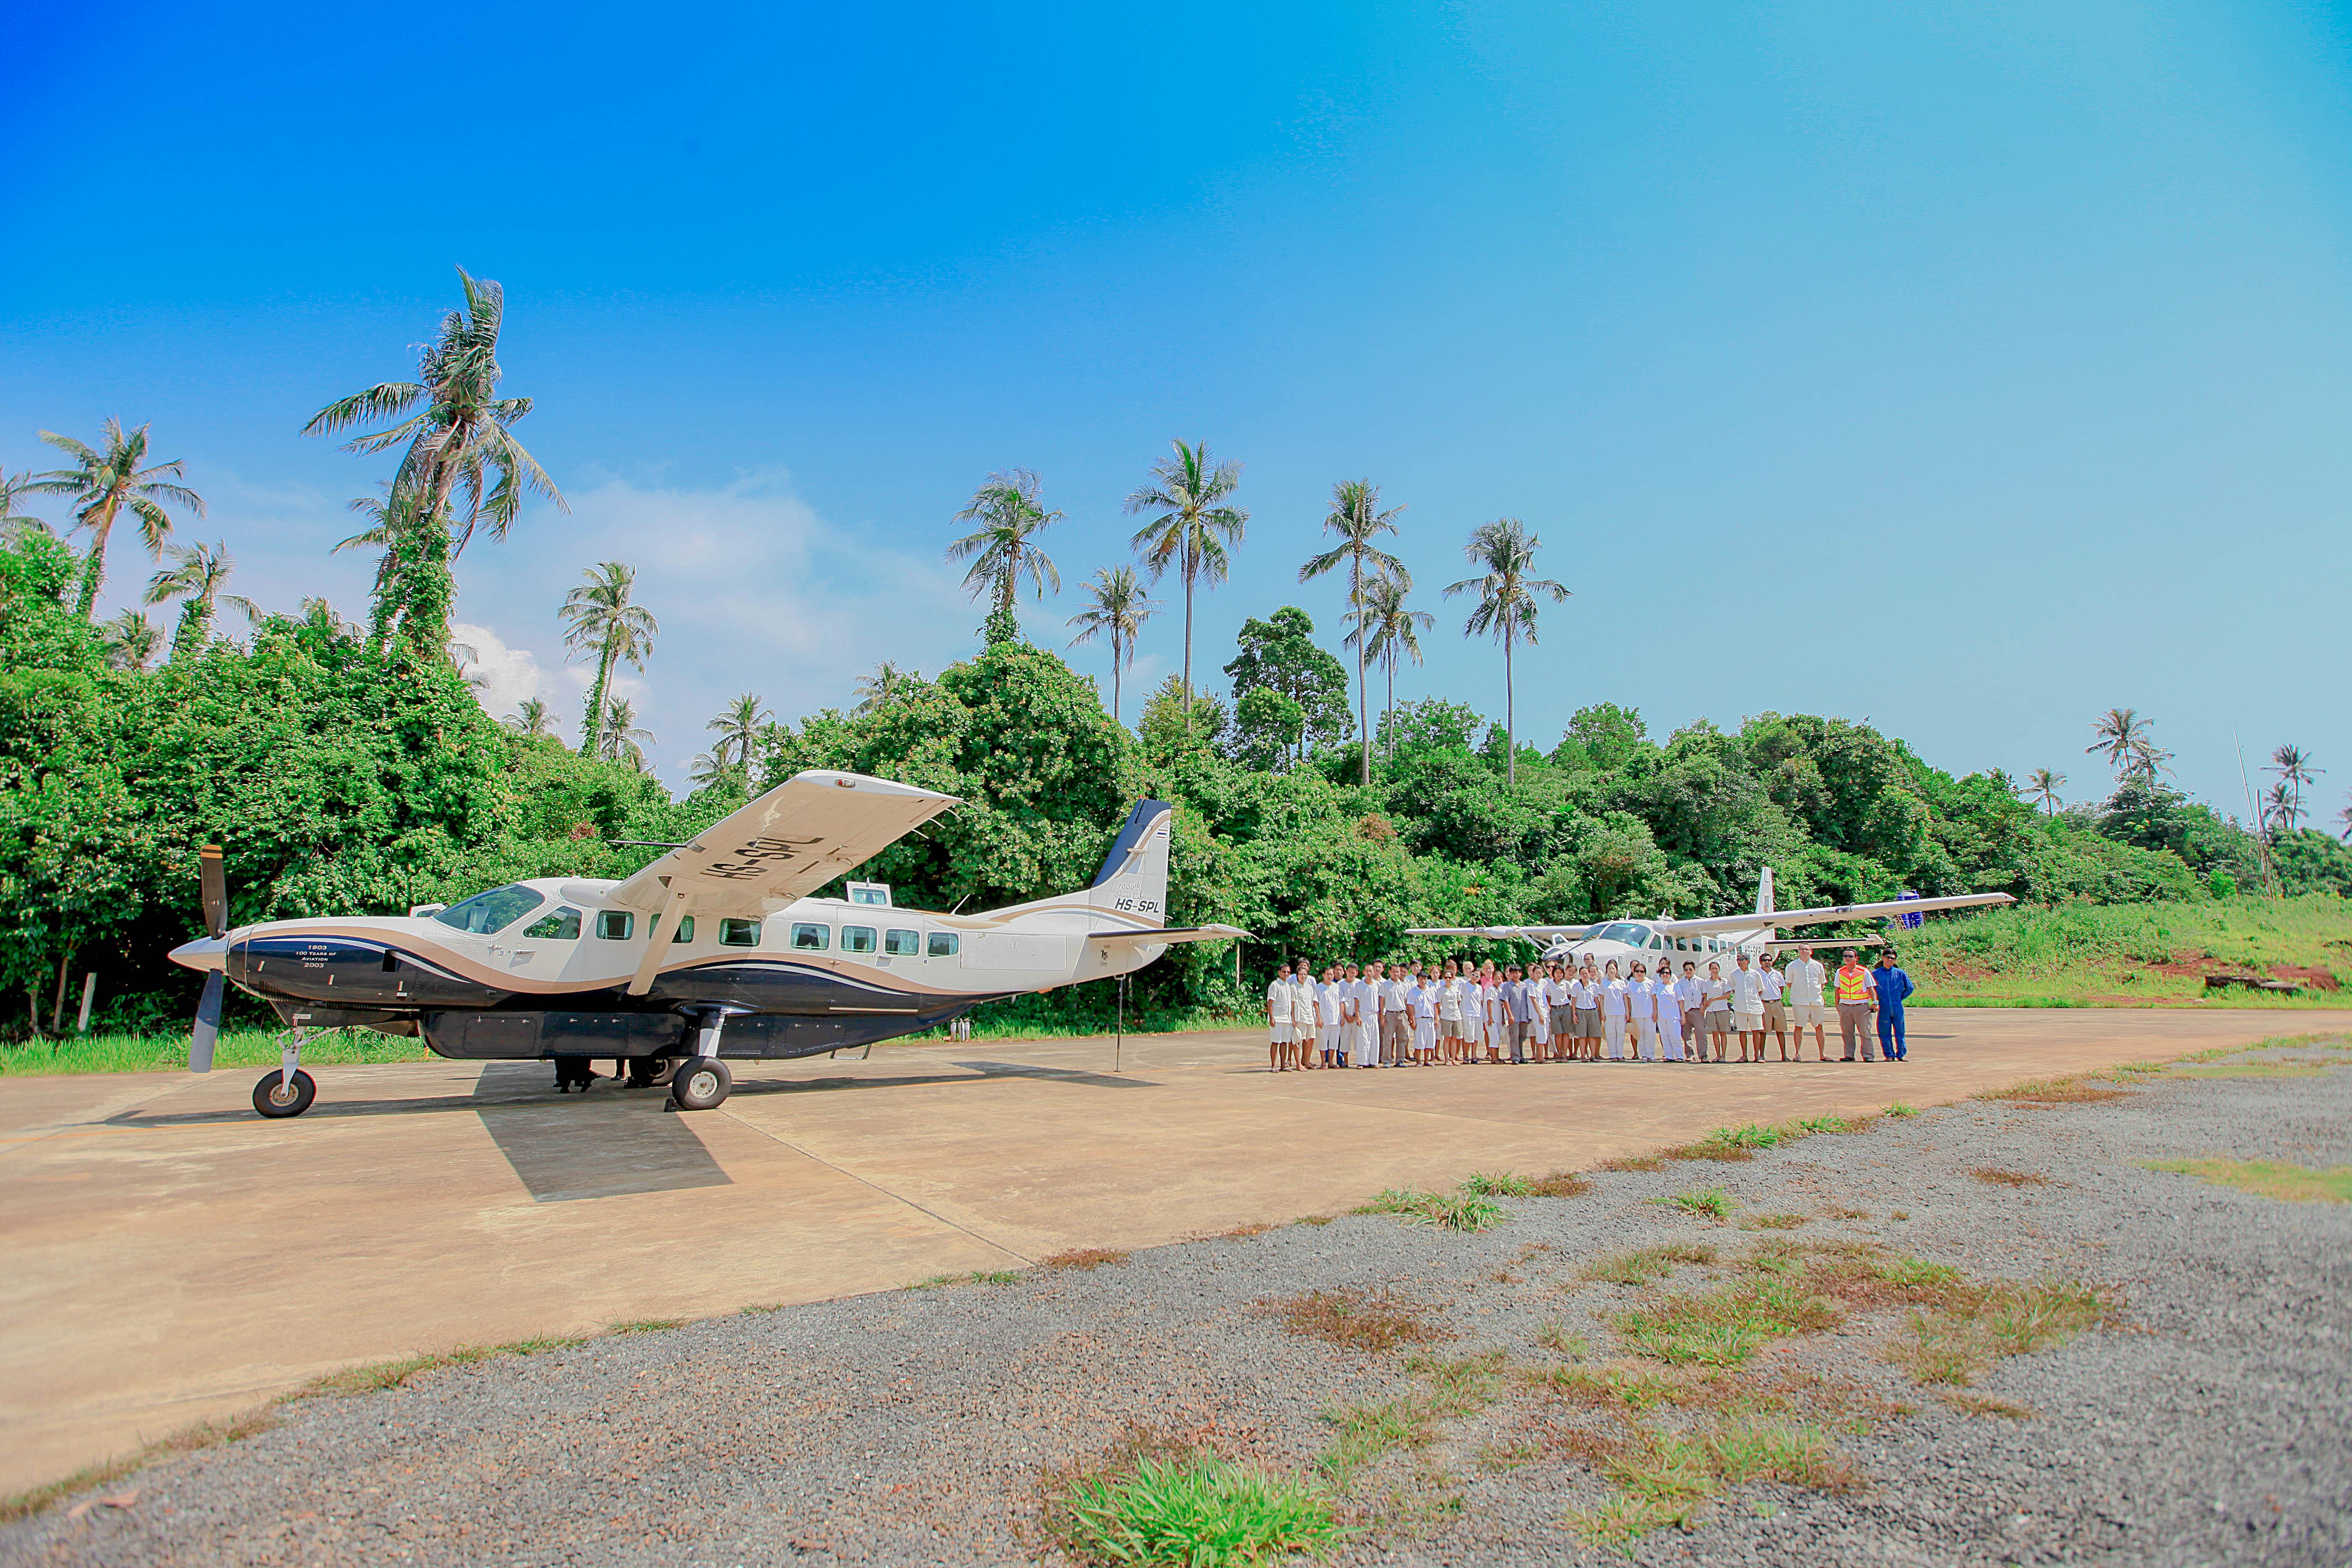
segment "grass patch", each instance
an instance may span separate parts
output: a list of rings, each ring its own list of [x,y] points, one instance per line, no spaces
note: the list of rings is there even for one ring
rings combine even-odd
[[[2118,1308],[2113,1292],[2078,1281],[2047,1281],[2026,1285],[2005,1281],[1980,1287],[1955,1285],[1945,1290],[1940,1307],[1911,1312],[1906,1337],[1888,1347],[1885,1358],[1907,1370],[1916,1383],[1966,1388],[1998,1358],[2028,1353],[2061,1342],[2113,1320]]]
[[[1580,1360],[1589,1353],[1589,1342],[1583,1335],[1569,1331],[1556,1320],[1544,1321],[1535,1337],[1536,1344],[1573,1360]]]
[[[1822,1211],[1829,1217],[1843,1220],[1867,1220],[1872,1217],[1869,1211],[1859,1208],[1841,1205],[1830,1205]]]
[[[1676,1264],[1711,1265],[1717,1261],[1717,1248],[1704,1244],[1665,1244],[1605,1257],[1586,1267],[1582,1276],[1588,1279],[1633,1286],[1648,1285],[1669,1276]]]
[[[1336,1216],[1328,1215],[1311,1215],[1301,1217],[1298,1223],[1316,1227],[1325,1226],[1332,1223]]]
[[[1177,1568],[1236,1568],[1276,1561],[1299,1552],[1322,1556],[1349,1533],[1336,1518],[1330,1500],[1317,1490],[1202,1450],[1181,1456],[1140,1455],[1116,1468],[1076,1477],[1066,1486],[1054,1511],[1055,1531],[1075,1559],[1093,1563],[1127,1565],[1166,1564]]]
[[[1633,1173],[1638,1172],[1654,1172],[1664,1169],[1664,1160],[1657,1156],[1640,1155],[1614,1157],[1601,1162],[1596,1168],[1602,1171]]]
[[[1696,1504],[1687,1500],[1671,1501],[1621,1492],[1594,1510],[1570,1509],[1564,1517],[1568,1526],[1588,1543],[1630,1555],[1633,1543],[1653,1531],[1669,1526],[1689,1529]]]
[[[1974,1098],[1985,1100],[2035,1106],[2100,1101],[2126,1097],[2127,1091],[2094,1083],[2086,1074],[2032,1080],[2002,1089],[1984,1092]]]
[[[1499,1388],[1503,1354],[1498,1351],[1465,1358],[1445,1359],[1416,1354],[1406,1364],[1420,1384],[1391,1399],[1334,1405],[1322,1413],[1322,1420],[1338,1429],[1333,1439],[1317,1458],[1314,1464],[1337,1489],[1347,1490],[1361,1469],[1394,1449],[1423,1447],[1436,1439],[1435,1422],[1473,1414],[1492,1401]]]
[[[1488,1198],[1468,1191],[1452,1194],[1387,1188],[1369,1203],[1352,1211],[1358,1214],[1394,1214],[1410,1223],[1470,1232],[1483,1231],[1501,1224],[1507,1217],[1507,1211]]]
[[[1996,1397],[1970,1393],[1947,1391],[1941,1397],[1946,1405],[1964,1413],[2021,1421],[2034,1418],[2038,1413],[2032,1407]]]
[[[1850,1131],[1850,1122],[1846,1118],[1832,1114],[1826,1114],[1796,1121],[1790,1125],[1804,1134],[1843,1133]]]
[[[1526,1178],[1507,1172],[1498,1173],[1475,1173],[1461,1184],[1460,1190],[1466,1194],[1480,1196],[1524,1196],[1532,1194],[1532,1184]]]
[[[1103,1266],[1122,1264],[1129,1260],[1131,1254],[1123,1250],[1101,1248],[1076,1248],[1041,1258],[1041,1265],[1047,1268],[1091,1270]]]
[[[1791,1230],[1809,1223],[1808,1216],[1792,1213],[1775,1213],[1753,1216],[1742,1222],[1740,1228],[1749,1230]]]
[[[1564,1198],[1583,1195],[1592,1191],[1593,1183],[1577,1173],[1559,1171],[1532,1181],[1528,1186],[1528,1196]]]
[[[2313,1078],[2326,1075],[2331,1069],[2326,1065],[2291,1062],[2248,1062],[2240,1064],[2184,1066],[2173,1069],[2168,1076],[2198,1079],[2264,1078]]]
[[[615,1335],[624,1335],[666,1331],[683,1326],[685,1319],[646,1319],[620,1321],[611,1325],[610,1331]]]
[[[907,1288],[913,1289],[930,1289],[971,1284],[977,1285],[1007,1285],[1020,1282],[1024,1276],[1017,1271],[997,1270],[938,1275],[918,1281]]]
[[[1687,1374],[1622,1361],[1597,1367],[1559,1365],[1528,1369],[1522,1375],[1530,1386],[1588,1407],[1643,1411],[1661,1406],[1717,1403],[1721,1394],[1709,1383]]]
[[[187,1072],[190,1039],[185,1028],[159,1036],[111,1031],[43,1038],[19,1045],[0,1047],[0,1077],[140,1072]],[[378,1034],[372,1029],[307,1029],[302,1052],[304,1066],[358,1065],[436,1059],[420,1039]],[[279,1067],[288,1031],[275,1027],[223,1029],[215,1040],[215,1071]]]
[[[1889,1104],[1885,1109],[1885,1115],[1894,1118],[1909,1118],[1920,1114],[1919,1109],[1906,1102],[1898,1101]]]
[[[1726,1193],[1718,1189],[1706,1189],[1649,1200],[1654,1203],[1675,1208],[1686,1214],[1706,1217],[1720,1222],[1727,1220],[1736,1205],[1734,1200]]]
[[[2273,1199],[2289,1202],[2352,1202],[2352,1166],[2342,1166],[2315,1171],[2286,1163],[2206,1158],[2197,1160],[2149,1162],[2146,1168],[2193,1176],[2203,1181]]]
[[[1734,1367],[1745,1364],[1767,1341],[1794,1333],[1820,1331],[1843,1321],[1837,1304],[1817,1291],[1801,1270],[1758,1273],[1708,1291],[1654,1299],[1615,1316],[1612,1326],[1630,1350],[1668,1364]]]
[[[1968,1172],[1973,1178],[1988,1185],[1998,1185],[2017,1188],[2032,1185],[2048,1185],[2051,1179],[2044,1175],[1995,1167],[1976,1167]]]
[[[1859,1489],[1861,1479],[1850,1461],[1836,1450],[1826,1432],[1814,1425],[1748,1415],[1733,1419],[1704,1439],[1705,1451],[1717,1475],[1727,1484],[1768,1479],[1829,1492],[1849,1492]]]
[[[1431,1309],[1420,1303],[1397,1298],[1385,1289],[1376,1293],[1352,1289],[1311,1291],[1298,1297],[1263,1300],[1255,1310],[1276,1319],[1287,1332],[1377,1354],[1409,1344],[1423,1343],[1451,1337],[1450,1332],[1431,1321]]]

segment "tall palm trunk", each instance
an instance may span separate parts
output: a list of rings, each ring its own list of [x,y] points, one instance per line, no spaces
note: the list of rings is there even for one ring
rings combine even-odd
[[[1393,639],[1386,652],[1386,710],[1384,721],[1390,730],[1386,749],[1386,760],[1393,762],[1395,739],[1393,724],[1394,708],[1394,676],[1397,656]]]
[[[1359,702],[1360,784],[1369,787],[1370,750],[1368,717],[1368,694],[1364,654],[1369,632],[1364,621],[1361,593],[1362,554],[1360,548],[1352,554],[1350,563],[1350,603],[1357,615],[1355,656]]]
[[[1506,660],[1507,695],[1507,784],[1516,786],[1515,694],[1513,668],[1513,649],[1515,638],[1507,628],[1504,643]]]
[[[1123,660],[1123,644],[1118,632],[1114,629],[1111,640],[1114,658],[1113,677],[1114,686],[1114,724],[1120,723],[1121,681],[1121,667]]]
[[[1192,689],[1190,674],[1193,628],[1194,586],[1198,565],[1193,545],[1188,537],[1184,556],[1185,616],[1183,638],[1182,681],[1184,691],[1184,719],[1187,736],[1192,732]]]
[[[119,510],[120,496],[110,498],[88,522],[93,535],[90,550],[82,570],[75,614],[87,622],[93,618],[95,603],[103,579],[105,553],[111,526]]]
[[[587,709],[583,722],[581,755],[593,760],[600,757],[605,694],[612,668],[617,658],[616,644],[609,635],[601,647],[597,673],[587,699]]]

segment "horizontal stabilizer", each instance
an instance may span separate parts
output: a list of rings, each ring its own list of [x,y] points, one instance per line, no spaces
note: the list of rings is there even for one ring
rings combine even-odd
[[[1085,941],[1106,943],[1174,944],[1250,937],[1250,933],[1242,929],[1225,925],[1212,924],[1198,927],[1147,929],[1088,932]]]

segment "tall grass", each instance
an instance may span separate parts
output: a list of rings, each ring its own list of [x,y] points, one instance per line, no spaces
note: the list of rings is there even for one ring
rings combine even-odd
[[[0,1047],[0,1077],[94,1073],[183,1072],[187,1070],[189,1037],[184,1033],[163,1036],[96,1032]],[[306,1064],[347,1065],[427,1059],[432,1055],[421,1041],[356,1029],[311,1030],[304,1038],[302,1058]],[[282,1031],[268,1029],[224,1030],[215,1041],[215,1069],[268,1068],[279,1066],[285,1037]]]
[[[2352,1005],[2352,994],[2307,990],[2302,998],[2286,999],[2231,989],[2207,1001],[2201,973],[2165,974],[2151,966],[2211,960],[2230,968],[2263,971],[2276,963],[2326,969],[2341,980],[2352,980],[2352,902],[2327,894],[2280,900],[2244,897],[2193,902],[2007,908],[1954,920],[1931,920],[1918,931],[1894,933],[1900,960],[1920,988],[1913,1005],[2095,1005],[2125,1001],[2172,1005],[2295,1007]]]

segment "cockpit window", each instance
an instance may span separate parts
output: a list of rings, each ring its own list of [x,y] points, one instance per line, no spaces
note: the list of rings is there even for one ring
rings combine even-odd
[[[482,892],[435,913],[430,919],[474,935],[496,933],[540,907],[545,900],[543,895],[519,884]]]
[[[577,940],[582,932],[583,911],[569,906],[562,906],[536,921],[523,932],[526,938],[567,941]]]
[[[1648,927],[1637,923],[1619,921],[1608,924],[1588,932],[1584,941],[1602,941],[1622,942],[1633,947],[1642,947],[1650,941],[1652,934]]]

